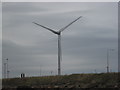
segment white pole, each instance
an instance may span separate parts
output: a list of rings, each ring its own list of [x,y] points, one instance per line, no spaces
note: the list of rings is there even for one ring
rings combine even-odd
[[[61,75],[61,62],[60,62],[62,58],[61,53],[61,34],[62,33],[58,34],[58,75]]]
[[[114,51],[114,49],[107,49],[107,73],[109,73],[110,66],[109,65],[109,51]]]
[[[6,67],[6,63],[4,63],[4,78],[6,78],[6,70],[7,72]]]
[[[9,78],[9,74],[8,65],[8,58],[6,59],[7,61],[7,78]]]
[[[109,49],[107,49],[107,73],[109,73]]]

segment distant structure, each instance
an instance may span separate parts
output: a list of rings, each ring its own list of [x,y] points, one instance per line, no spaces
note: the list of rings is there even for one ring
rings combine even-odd
[[[4,78],[9,78],[9,72],[10,72],[8,68],[8,58],[5,58],[4,66],[3,70],[4,68]]]
[[[5,79],[7,75],[6,74],[6,63],[4,63],[4,77]]]
[[[25,76],[25,74],[23,73],[21,73],[21,78],[24,78]]]
[[[62,28],[58,31],[54,31],[54,30],[39,24],[35,22],[32,22],[35,24],[42,27],[43,28],[44,28],[52,32],[53,33],[58,35],[58,75],[61,75],[61,63],[62,57],[61,44],[61,32],[63,31],[72,24],[82,17],[81,15],[80,17],[79,17],[70,23],[66,26]]]
[[[8,58],[6,59],[7,61],[7,78],[9,78],[9,71],[8,62]]]
[[[50,72],[52,76],[53,72],[53,71]]]
[[[107,49],[107,68],[106,66],[107,70],[107,73],[109,73],[109,68],[110,70],[109,63],[109,51],[114,51],[114,49]]]

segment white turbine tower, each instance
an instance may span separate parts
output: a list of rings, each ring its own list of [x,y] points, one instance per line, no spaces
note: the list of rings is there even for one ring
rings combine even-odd
[[[58,35],[58,75],[61,75],[61,63],[60,62],[62,58],[61,45],[61,32],[63,31],[72,24],[82,17],[81,15],[80,17],[79,17],[70,23],[66,26],[62,28],[58,31],[54,31],[54,30],[47,27],[39,24],[35,22],[33,22],[33,23],[46,29],[52,32],[53,32],[53,33]]]

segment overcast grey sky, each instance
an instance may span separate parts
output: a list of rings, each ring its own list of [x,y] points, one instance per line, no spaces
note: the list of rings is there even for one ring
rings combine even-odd
[[[4,57],[9,59],[9,63],[10,77],[19,77],[22,72],[29,76],[36,76],[40,75],[40,68],[42,75],[50,75],[52,70],[54,75],[58,74],[57,73],[58,62],[57,57],[57,36],[50,32],[32,23],[34,21],[41,24],[49,27],[57,31],[72,21],[80,16],[84,16],[83,17],[66,29],[62,34],[62,60],[61,64],[62,68],[62,74],[83,73],[93,73],[96,68],[96,72],[106,72],[107,49],[116,49],[113,51],[109,51],[110,70],[117,71],[118,67],[118,41],[117,43],[118,37],[118,2],[106,2],[108,3],[93,2],[65,3],[66,2],[60,3],[41,3],[43,2],[35,3],[28,3],[22,2],[14,3],[16,2],[10,3],[7,2],[2,4],[3,22],[2,21],[3,31],[2,45],[3,52],[2,50],[3,58],[3,64],[5,61]]]

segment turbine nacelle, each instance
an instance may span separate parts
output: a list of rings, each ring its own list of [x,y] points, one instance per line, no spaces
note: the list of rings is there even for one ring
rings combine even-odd
[[[58,31],[54,31],[53,33],[59,35],[62,33]]]

